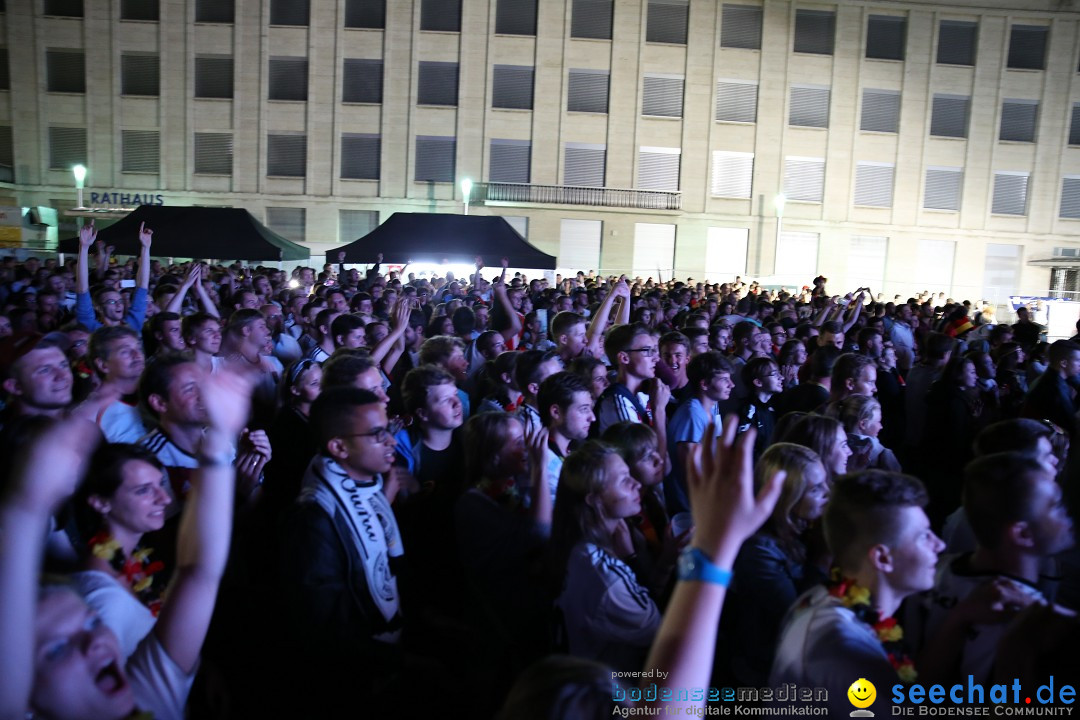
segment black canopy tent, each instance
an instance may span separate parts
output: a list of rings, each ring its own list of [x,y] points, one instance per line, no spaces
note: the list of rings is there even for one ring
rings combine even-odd
[[[512,268],[555,269],[556,258],[539,250],[530,244],[502,217],[468,215],[398,212],[364,237],[327,253],[327,262],[338,263],[338,252],[345,251],[345,263],[375,263],[380,252],[385,263],[400,264],[407,262],[448,262],[471,265],[477,256],[481,256],[486,266],[498,266],[504,256]]]
[[[194,207],[141,205],[122,219],[99,232],[98,239],[114,247],[117,255],[138,255],[140,251],[138,235],[141,222],[153,231],[152,254],[157,257],[169,257],[268,261],[307,260],[311,250],[286,239],[263,225],[246,210],[239,208]],[[62,253],[78,253],[78,237],[59,241],[58,251]]]

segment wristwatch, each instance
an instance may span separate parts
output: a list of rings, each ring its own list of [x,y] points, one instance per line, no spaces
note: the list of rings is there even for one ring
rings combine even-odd
[[[716,584],[726,588],[730,583],[732,576],[732,571],[721,568],[712,563],[709,557],[700,548],[690,547],[682,551],[678,559],[678,580],[683,581],[695,581]]]

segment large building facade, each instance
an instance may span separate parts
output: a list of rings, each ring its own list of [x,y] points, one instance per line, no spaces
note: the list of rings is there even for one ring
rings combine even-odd
[[[88,166],[85,204],[115,207],[143,202],[246,207],[277,231],[322,253],[362,235],[395,211],[462,212],[461,179],[471,179],[470,212],[505,216],[536,246],[558,257],[561,268],[720,281],[739,274],[793,287],[824,273],[833,288],[867,286],[891,296],[931,289],[959,297],[1003,301],[1010,294],[1080,289],[1071,257],[1080,254],[1080,4],[1044,0],[935,3],[677,0],[7,0],[0,15],[0,60],[0,193],[11,205],[74,208],[73,164]]]

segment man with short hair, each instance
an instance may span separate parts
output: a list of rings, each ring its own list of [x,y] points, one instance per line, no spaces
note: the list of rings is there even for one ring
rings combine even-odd
[[[673,382],[669,384],[672,391],[673,396],[679,396],[682,390],[687,387],[688,381],[686,365],[690,357],[690,342],[686,335],[678,331],[671,331],[661,337],[659,345],[661,358],[671,372],[671,378]]]
[[[154,315],[148,323],[148,331],[153,342],[154,350],[154,355],[176,352],[181,352],[186,349],[182,334],[180,314],[164,311]]]
[[[1078,426],[1076,417],[1078,410],[1073,384],[1080,373],[1080,345],[1069,340],[1057,340],[1049,347],[1048,367],[1032,386],[1024,402],[1021,412],[1021,416],[1036,419],[1047,419],[1062,428],[1071,438],[1075,438]]]
[[[315,317],[313,326],[316,343],[307,353],[306,357],[320,363],[325,362],[336,349],[332,327],[333,322],[340,316],[338,312],[328,307],[320,310]]]
[[[912,320],[912,310],[910,304],[904,303],[896,307],[891,328],[889,332],[889,337],[895,347],[897,358],[897,366],[905,377],[914,364],[915,358],[915,337],[911,326]]]
[[[464,414],[453,376],[443,368],[436,365],[422,365],[406,373],[401,390],[404,410],[413,418],[415,432],[410,434],[410,442],[404,447],[398,444],[397,451],[406,461],[411,472],[422,488],[446,498],[456,495],[456,490],[462,487],[460,475],[462,461],[460,443],[456,442],[455,431],[464,423]]]
[[[564,459],[572,451],[574,444],[586,440],[595,417],[591,392],[581,377],[571,372],[560,371],[549,376],[541,382],[537,394],[537,404],[542,424],[548,431],[548,442],[544,455],[551,498],[554,506],[559,477]]]
[[[750,389],[750,394],[740,404],[738,433],[743,434],[751,428],[756,430],[754,449],[754,459],[758,459],[771,442],[772,432],[778,417],[772,400],[783,390],[783,382],[777,363],[770,357],[753,357],[743,368],[741,372],[744,384]]]
[[[271,334],[272,354],[284,366],[302,357],[303,353],[297,340],[289,333],[284,330],[284,312],[278,304],[271,302],[263,305],[259,308],[266,322]],[[265,277],[261,278],[266,281]]]
[[[616,326],[608,335],[604,343],[605,352],[609,360],[616,368],[616,379],[596,401],[597,433],[601,434],[617,422],[629,421],[649,424],[656,431],[661,457],[666,457],[666,430],[667,422],[665,409],[671,393],[668,387],[656,378],[655,368],[659,358],[659,347],[651,329],[639,322]]]
[[[206,313],[196,313],[183,318],[181,322],[181,332],[187,350],[193,353],[194,360],[204,371],[214,372],[224,360],[219,355],[222,341],[222,333],[220,320]]]
[[[366,341],[363,321],[356,315],[345,313],[335,318],[331,323],[330,332],[335,348],[357,349],[365,346]]]
[[[135,443],[146,433],[141,417],[135,405],[138,382],[145,366],[145,359],[139,335],[127,325],[100,326],[90,337],[88,356],[92,368],[102,379],[101,385],[79,409],[94,418],[108,442],[117,443]]]
[[[6,426],[16,417],[40,415],[55,418],[61,417],[72,401],[73,374],[65,353],[69,344],[69,338],[59,331],[45,335],[34,334],[18,336],[12,335],[0,339],[0,377],[3,389],[9,397],[9,402],[0,415],[0,427]]]
[[[525,426],[526,436],[543,427],[543,422],[537,401],[540,385],[550,376],[563,370],[562,359],[555,350],[546,351],[532,350],[519,353],[514,369],[514,380],[521,393],[520,403],[517,412]]]

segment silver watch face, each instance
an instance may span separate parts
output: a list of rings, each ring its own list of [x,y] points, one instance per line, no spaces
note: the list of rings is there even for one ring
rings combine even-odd
[[[679,556],[678,561],[678,568],[680,575],[688,574],[693,572],[696,566],[696,559],[689,549],[685,549]]]

